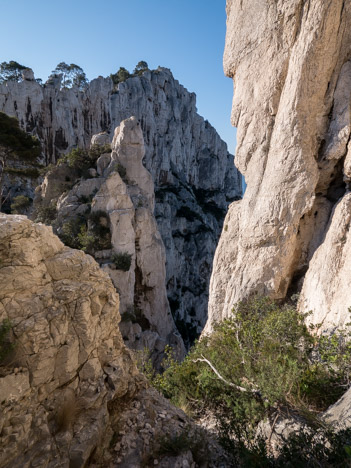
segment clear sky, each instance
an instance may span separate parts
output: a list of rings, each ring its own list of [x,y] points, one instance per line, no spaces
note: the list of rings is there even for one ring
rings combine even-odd
[[[50,0],[0,0],[2,22],[1,26],[2,42],[0,61],[14,60],[33,69],[36,77],[45,80],[59,62],[75,63],[82,67],[90,80],[100,75],[107,76],[122,66],[132,71],[139,60],[147,61],[151,69],[160,65],[171,69],[175,78],[190,91],[197,93],[197,111],[215,127],[233,154],[235,147],[235,131],[230,123],[230,115],[233,87],[232,80],[224,76],[222,62],[225,33],[225,0]]]

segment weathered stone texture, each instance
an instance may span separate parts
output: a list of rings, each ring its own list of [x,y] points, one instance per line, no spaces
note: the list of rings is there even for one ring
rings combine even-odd
[[[342,209],[332,208],[339,201],[346,212],[347,199],[340,201],[348,189],[348,143],[350,135],[350,116],[349,109],[351,90],[350,72],[351,32],[351,4],[342,0],[281,1],[276,2],[227,0],[227,30],[224,66],[226,74],[233,78],[235,87],[232,116],[232,123],[238,127],[238,143],[235,162],[247,181],[247,187],[243,200],[234,208],[237,214],[224,222],[233,236],[223,233],[218,248],[217,261],[214,265],[210,298],[208,330],[213,322],[228,315],[234,303],[254,293],[265,294],[278,299],[284,298],[288,292],[299,288],[305,274],[305,291],[316,284],[316,276],[308,266],[315,264],[315,270],[325,267],[317,246],[332,236],[333,217]],[[343,323],[351,298],[351,288],[343,294],[343,307],[336,304],[337,292],[322,307],[323,311],[337,307],[335,325]],[[313,321],[319,321],[316,305],[321,306],[322,299],[304,298],[304,292],[300,307],[312,307],[316,316],[312,316]],[[329,241],[331,263],[338,263],[341,254],[335,237]],[[328,291],[328,273],[320,275],[318,289]],[[225,251],[231,264],[228,268],[221,265],[223,257]]]
[[[155,211],[157,222],[166,250],[167,292],[175,318],[181,323],[188,322],[182,334],[192,327],[192,337],[201,331],[207,317],[208,287],[213,258],[225,212],[230,201],[241,197],[241,177],[233,165],[233,157],[228,153],[226,145],[211,125],[196,113],[196,95],[189,92],[175,80],[168,69],[161,68],[146,72],[140,77],[130,78],[114,89],[111,79],[100,77],[92,81],[83,93],[77,89],[61,89],[59,77],[42,87],[35,81],[10,82],[0,85],[0,109],[8,114],[17,116],[23,128],[40,136],[48,162],[56,160],[59,155],[76,146],[89,147],[91,136],[106,130],[111,142],[114,129],[125,119],[135,115],[140,122],[145,142],[145,165],[154,180],[156,199]],[[106,135],[101,137],[106,141]]]
[[[120,295],[121,331],[126,344],[133,349],[149,349],[154,363],[160,363],[166,345],[172,345],[177,356],[182,357],[185,351],[183,341],[178,332],[171,314],[166,288],[166,257],[164,245],[157,226],[154,214],[155,197],[152,177],[142,162],[145,152],[143,136],[139,121],[134,117],[125,120],[115,130],[111,148],[113,152],[102,154],[97,161],[97,173],[93,178],[84,179],[80,177],[70,190],[61,194],[69,166],[60,165],[49,172],[42,185],[37,190],[36,209],[54,205],[58,211],[54,229],[60,234],[67,222],[81,223],[83,218],[91,226],[90,218],[95,215],[102,214],[112,242],[93,245],[90,252],[108,274]],[[128,254],[132,264],[125,271],[115,265],[114,256]],[[101,134],[92,138],[92,145],[104,142]]]
[[[0,215],[0,255],[1,263],[0,322],[6,319],[10,320],[15,349],[0,365],[1,412],[0,417],[0,466],[29,466],[29,461],[40,466],[67,466],[70,461],[80,459],[75,466],[82,466],[102,438],[108,416],[107,403],[114,398],[134,394],[137,388],[137,373],[131,357],[125,348],[117,325],[120,319],[118,307],[118,297],[110,280],[93,259],[82,252],[65,247],[49,228],[40,224],[34,224],[25,217]]]
[[[91,256],[64,246],[49,227],[29,221],[25,216],[0,214],[0,325],[6,318],[12,325],[8,336],[2,337],[1,345],[8,341],[14,343],[14,349],[0,360],[0,468],[20,467],[79,468],[84,466],[107,467],[138,467],[148,463],[166,468],[193,466],[198,452],[185,451],[175,456],[157,452],[161,437],[167,436],[171,439],[185,431],[188,436],[198,433],[210,467],[226,466],[221,450],[204,431],[200,431],[181,410],[173,407],[153,389],[148,387],[144,377],[138,373],[131,353],[124,345],[118,326],[120,318],[118,296],[107,274],[103,272]]]

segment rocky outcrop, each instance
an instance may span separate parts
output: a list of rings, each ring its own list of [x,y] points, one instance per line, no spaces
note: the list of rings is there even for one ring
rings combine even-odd
[[[92,81],[83,93],[77,89],[61,89],[60,78],[56,78],[42,87],[29,76],[20,83],[10,82],[0,85],[0,109],[8,114],[17,116],[23,128],[39,136],[47,158],[47,163],[55,161],[60,154],[77,146],[88,147],[92,136],[102,131],[108,132],[110,142],[114,129],[125,119],[135,115],[140,122],[145,142],[145,165],[151,174],[155,185],[156,200],[155,211],[157,222],[166,250],[167,291],[173,314],[186,340],[190,341],[201,331],[207,316],[208,285],[214,253],[227,207],[230,201],[241,197],[241,177],[233,165],[233,157],[228,153],[226,145],[210,124],[196,113],[195,93],[190,93],[174,79],[171,72],[164,68],[146,72],[140,77],[133,77],[120,84],[115,88],[110,78],[99,78]]]
[[[349,166],[348,146],[350,135],[350,118],[349,107],[351,91],[350,40],[351,5],[343,0],[281,1],[276,2],[227,0],[227,30],[224,66],[226,74],[234,79],[235,87],[232,116],[232,122],[238,129],[236,164],[245,177],[247,188],[243,200],[231,207],[218,248],[211,283],[208,331],[213,322],[228,315],[234,303],[253,294],[269,295],[279,300],[299,290],[304,282],[300,304],[301,311],[313,309],[312,322],[317,322],[329,315],[326,326],[343,324],[351,301],[351,288],[344,289],[342,275],[347,274],[347,265],[343,266],[347,247],[349,196]]]
[[[118,297],[106,273],[102,272],[94,260],[82,252],[66,248],[49,228],[43,225],[35,225],[25,217],[0,215],[1,257],[1,271],[0,322],[7,318],[11,325],[15,350],[6,362],[2,362],[0,383],[1,393],[1,435],[0,466],[28,466],[30,460],[40,466],[83,466],[96,446],[101,442],[108,417],[107,402],[135,393],[137,389],[137,373],[130,355],[125,348],[116,324],[119,320]]]
[[[84,172],[95,175],[87,179],[80,177],[69,191],[62,192],[65,188],[67,174],[73,171],[66,165],[60,165],[50,172],[37,192],[36,208],[38,212],[53,204],[57,211],[56,219],[53,223],[57,232],[64,238],[64,233],[70,223],[87,223],[88,235],[94,235],[93,245],[88,250],[108,274],[120,295],[121,331],[126,344],[131,348],[140,350],[149,349],[155,364],[161,362],[165,345],[172,345],[177,356],[184,357],[184,345],[174,323],[168,302],[166,289],[165,250],[154,216],[154,187],[151,175],[141,163],[145,153],[143,136],[139,122],[134,116],[125,120],[115,130],[110,153],[101,154],[94,167]],[[104,144],[106,135],[99,134],[92,137],[92,146]]]
[[[79,467],[88,466],[117,467],[161,466],[166,468],[192,466],[199,456],[205,456],[211,466],[225,466],[220,461],[222,456],[217,446],[178,409],[174,408],[154,390],[149,388],[145,380],[136,369],[132,355],[124,345],[118,327],[120,318],[117,295],[109,277],[90,256],[64,246],[48,226],[33,223],[23,216],[0,215],[0,396],[0,467],[9,468],[14,466]],[[164,443],[182,435],[194,441],[171,456],[167,450],[161,450]]]

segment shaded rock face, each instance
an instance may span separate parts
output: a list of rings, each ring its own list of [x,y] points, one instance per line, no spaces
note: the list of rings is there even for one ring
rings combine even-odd
[[[140,350],[149,349],[153,360],[156,365],[160,363],[166,345],[172,345],[178,357],[184,357],[184,345],[174,323],[167,298],[166,283],[166,258],[165,249],[154,216],[154,184],[149,172],[141,163],[145,153],[143,135],[139,121],[134,117],[125,120],[116,128],[111,146],[112,152],[103,154],[97,160],[97,165],[96,177],[80,180],[67,192],[61,194],[69,167],[58,166],[44,181],[38,192],[36,203],[37,209],[56,203],[57,215],[55,229],[61,234],[67,222],[78,220],[90,209],[87,219],[92,220],[102,232],[109,231],[110,241],[94,245],[91,252],[112,280],[120,296],[120,312],[122,316],[120,327],[125,343],[131,348]],[[105,134],[93,135],[92,145],[105,144]],[[123,266],[123,258],[129,265]],[[87,200],[91,200],[90,205],[86,204]]]
[[[199,455],[206,456],[210,467],[227,466],[220,449],[205,432],[196,427],[181,410],[173,407],[153,389],[148,387],[144,378],[137,371],[131,353],[125,346],[118,328],[120,317],[118,296],[109,277],[88,254],[64,246],[49,227],[29,221],[25,216],[0,214],[0,327],[6,319],[10,324],[9,333],[1,336],[0,359],[0,468],[37,466],[41,467],[60,468],[91,466],[102,467],[136,467],[157,464],[165,468],[192,466]],[[202,443],[201,449],[184,451],[174,456],[159,451],[161,438],[171,439],[185,433]],[[4,344],[7,350],[10,342],[14,347],[7,355],[3,354]]]
[[[96,445],[101,442],[108,417],[107,403],[115,398],[134,394],[137,388],[136,370],[116,325],[120,318],[118,308],[118,297],[108,275],[102,271],[93,259],[82,252],[65,247],[48,226],[32,224],[26,217],[0,215],[1,263],[0,323],[6,318],[10,321],[15,344],[14,356],[8,356],[8,362],[2,362],[0,382],[1,394],[0,436],[1,444],[0,466],[28,466],[29,459],[38,466],[68,466],[69,462],[82,467]]]
[[[41,86],[34,81],[10,82],[0,86],[0,109],[8,114],[17,116],[23,128],[39,136],[47,156],[47,163],[55,161],[60,154],[76,146],[88,147],[93,134],[106,130],[111,142],[113,130],[125,119],[133,115],[140,121],[145,141],[145,166],[150,172],[154,181],[156,198],[155,211],[157,222],[166,250],[167,291],[173,313],[180,326],[187,322],[182,331],[186,340],[190,340],[201,331],[207,316],[208,287],[213,257],[222,224],[229,202],[241,197],[241,177],[233,164],[233,157],[228,153],[226,145],[211,125],[196,113],[195,93],[190,93],[174,79],[170,71],[164,68],[146,72],[140,77],[131,78],[120,84],[116,91],[110,78],[99,78],[92,81],[84,93],[76,89],[60,90],[60,79],[53,80],[51,84]]]
[[[224,65],[226,74],[234,79],[235,89],[231,122],[238,127],[236,165],[245,177],[247,188],[243,200],[232,206],[224,223],[228,230],[222,233],[216,256],[211,283],[208,330],[212,328],[212,322],[228,315],[234,303],[255,293],[282,299],[292,292],[299,291],[303,282],[300,306],[302,311],[313,310],[311,320],[315,323],[326,319],[324,328],[343,324],[351,301],[351,288],[345,290],[342,275],[347,274],[347,266],[342,266],[348,246],[348,204],[349,177],[350,99],[351,91],[350,38],[351,5],[343,0],[281,1],[276,2],[227,0],[227,29]]]

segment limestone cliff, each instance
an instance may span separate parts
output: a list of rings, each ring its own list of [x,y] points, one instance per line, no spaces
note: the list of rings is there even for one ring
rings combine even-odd
[[[121,331],[126,344],[132,348],[141,350],[149,349],[155,364],[160,362],[166,345],[171,345],[179,357],[184,356],[184,345],[172,318],[166,291],[165,248],[158,230],[154,214],[155,197],[152,177],[142,163],[145,152],[143,136],[139,122],[134,116],[123,121],[115,130],[110,153],[101,154],[96,161],[91,162],[92,167],[85,171],[85,177],[79,177],[71,183],[71,189],[63,192],[67,173],[72,178],[73,170],[67,165],[62,164],[51,170],[41,186],[37,188],[37,196],[35,206],[38,214],[49,207],[56,209],[56,219],[51,222],[63,240],[67,237],[65,233],[70,226],[78,225],[77,236],[82,236],[82,231],[87,232],[85,249],[99,262],[101,267],[108,273],[120,295]],[[92,137],[92,148],[105,148],[100,145],[107,142],[108,135],[101,133]]]
[[[226,145],[210,124],[196,113],[195,93],[190,93],[174,79],[171,72],[164,68],[146,72],[140,77],[130,78],[115,88],[110,78],[99,78],[92,81],[83,93],[77,89],[61,89],[59,78],[43,86],[39,85],[29,73],[21,83],[11,82],[0,85],[0,110],[8,114],[17,116],[23,128],[39,136],[47,158],[47,163],[55,161],[60,154],[76,146],[89,147],[92,135],[107,130],[111,142],[114,129],[125,119],[134,115],[140,120],[145,142],[145,166],[150,172],[154,181],[156,197],[155,211],[158,225],[166,250],[166,269],[167,291],[173,313],[179,325],[189,322],[182,330],[185,339],[191,339],[203,328],[207,315],[208,286],[213,257],[222,224],[229,202],[241,197],[241,178],[233,165],[233,157],[228,153]]]
[[[232,124],[238,127],[238,143],[235,163],[245,177],[248,186],[244,198],[230,207],[216,254],[211,284],[208,331],[214,320],[226,317],[235,302],[255,293],[281,299],[301,289],[300,308],[304,311],[313,310],[311,320],[315,323],[324,322],[323,329],[341,325],[348,320],[347,310],[351,303],[351,291],[348,280],[350,270],[347,262],[350,255],[349,238],[350,198],[349,192],[350,170],[351,30],[351,3],[343,0],[298,0],[269,2],[262,0],[227,0],[227,29],[224,65],[226,74],[233,78],[235,87],[232,115]]]
[[[210,466],[220,466],[220,453],[204,432],[195,427],[181,410],[174,408],[154,390],[147,387],[145,380],[137,371],[132,356],[125,346],[118,329],[120,317],[118,296],[108,276],[90,256],[64,246],[48,226],[33,223],[23,216],[0,215],[0,426],[0,468],[39,466],[54,468],[81,467],[86,466],[126,468],[155,465],[165,468],[177,466],[193,466],[196,457],[207,456]],[[184,432],[201,443],[200,452],[189,451],[173,455],[159,451],[159,444],[165,437],[171,439]],[[5,324],[9,324],[8,333],[4,333]]]

